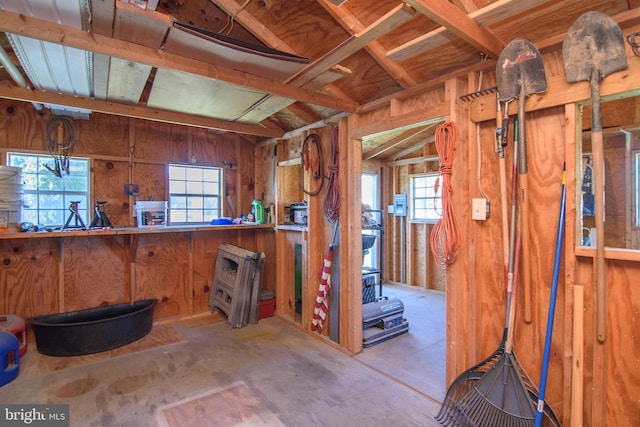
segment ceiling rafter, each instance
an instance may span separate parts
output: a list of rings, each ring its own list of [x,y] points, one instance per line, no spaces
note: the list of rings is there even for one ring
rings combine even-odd
[[[44,104],[57,105],[89,110],[96,112],[160,122],[204,128],[265,137],[278,137],[282,135],[282,130],[241,123],[194,115],[150,108],[146,107],[79,97],[75,96],[22,88],[9,84],[0,82],[0,98],[29,102],[36,102]]]
[[[293,54],[302,55],[301,53],[297,52],[285,42],[264,26],[264,24],[257,19],[249,12],[232,0],[209,0],[235,19],[248,31],[265,44],[270,47]],[[342,67],[331,66],[325,70],[314,79],[308,81],[307,84],[298,84],[294,86],[304,87],[309,90],[316,90],[346,75],[350,72]],[[286,108],[307,123],[317,121],[319,117],[314,116],[312,120],[308,120],[310,114],[303,114],[299,106],[292,104]]]
[[[477,22],[463,11],[446,0],[404,0],[418,11],[449,30],[457,36],[482,52],[487,54],[497,59],[506,45],[506,43],[498,38],[489,30],[483,27]]]
[[[447,27],[441,27],[394,48],[387,52],[387,58],[400,62],[414,57],[427,51],[432,50],[458,38],[451,29]],[[467,17],[476,21],[480,25],[485,27],[507,19],[515,15],[526,11],[549,0],[530,0],[526,1],[518,0],[499,0],[483,8],[472,11]]]
[[[386,56],[386,50],[379,41],[375,40],[368,44],[365,48],[373,58],[401,87],[406,88],[411,87],[417,84],[416,80],[401,66],[394,61],[389,60]],[[343,7],[338,7],[328,0],[318,0],[319,4],[324,7],[327,12],[347,31],[353,33],[360,33],[366,29],[356,16]]]
[[[478,9],[478,7],[474,0],[452,0],[452,4],[453,4],[468,14]]]
[[[417,143],[410,147],[405,148],[394,155],[394,160],[402,158],[406,156],[424,148],[428,144],[435,142],[435,136],[432,136]],[[424,156],[420,158],[423,161],[433,161],[439,159],[439,155],[430,156],[426,157]]]
[[[297,117],[301,119],[306,123],[312,123],[317,121],[321,119],[317,114],[308,108],[304,104],[298,103],[293,103],[287,107],[289,111],[296,115]]]
[[[414,128],[406,131],[396,137],[392,139],[380,146],[376,148],[363,153],[363,160],[370,160],[396,147],[421,134],[430,131],[438,124],[434,123],[429,125],[418,128]]]
[[[404,24],[415,17],[415,10],[403,2],[371,25],[356,33],[314,62],[306,66],[295,75],[290,78],[287,82],[297,85],[302,85],[316,77],[326,70],[357,52],[367,46],[371,42]]]
[[[266,27],[266,26],[240,5],[233,0],[208,0],[217,6],[230,16],[233,16],[235,20],[241,24],[244,28],[269,47],[293,54],[299,54],[290,46]]]
[[[4,31],[85,50],[149,65],[159,68],[167,68],[216,80],[242,87],[249,88],[283,97],[342,111],[353,112],[357,109],[357,104],[351,101],[341,100],[331,96],[296,87],[292,85],[279,82],[186,57],[87,32],[70,27],[6,11],[0,9],[0,31]]]

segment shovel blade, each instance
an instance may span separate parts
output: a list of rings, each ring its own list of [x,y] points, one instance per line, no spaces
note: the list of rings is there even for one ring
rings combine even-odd
[[[547,90],[547,83],[543,60],[539,51],[532,43],[525,39],[520,38],[516,38],[509,43],[504,49],[499,56],[496,68],[496,77],[500,101],[508,101],[517,98],[521,95],[521,90],[523,90],[525,96],[537,93],[541,93]]]
[[[567,82],[591,81],[593,75],[600,82],[605,76],[628,67],[622,31],[616,22],[609,16],[599,12],[592,11],[581,15],[571,26],[563,42],[562,52]]]

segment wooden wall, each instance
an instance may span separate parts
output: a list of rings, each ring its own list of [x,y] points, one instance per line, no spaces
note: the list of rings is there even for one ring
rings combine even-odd
[[[0,240],[0,252],[2,259],[0,312],[14,313],[24,317],[74,310],[153,297],[159,299],[155,318],[186,316],[206,311],[218,246],[226,242],[266,253],[263,288],[275,291],[274,247],[275,235],[271,230],[225,231],[182,232],[130,235],[55,237]],[[76,142],[73,155],[91,158],[91,213],[95,200],[107,200],[105,210],[114,227],[135,227],[133,212],[134,199],[124,193],[124,183],[139,184],[139,199],[167,200],[168,194],[166,172],[168,163],[197,164],[224,167],[224,186],[238,214],[250,212],[255,182],[254,145],[239,136],[231,134],[218,134],[200,129],[92,113],[89,120],[76,120]],[[14,151],[46,154],[45,131],[49,114],[38,114],[31,104],[0,100],[0,152]],[[231,216],[229,205],[224,204],[224,216]]]
[[[640,311],[632,284],[638,281],[640,257],[629,253],[609,254],[607,264],[608,301],[607,342],[601,343],[595,339],[595,307],[593,279],[593,250],[578,250],[575,245],[576,197],[576,140],[579,110],[571,103],[525,113],[529,160],[527,201],[530,212],[530,224],[520,233],[529,243],[531,286],[530,294],[531,322],[525,321],[522,258],[519,266],[514,351],[525,370],[535,383],[539,384],[552,277],[564,164],[567,168],[567,213],[561,271],[555,316],[546,400],[565,424],[569,425],[572,409],[582,417],[586,425],[632,425],[640,412],[640,389],[636,371],[640,342],[635,333]],[[469,113],[461,103],[451,101],[455,93],[465,93],[461,82],[449,81],[444,95],[450,112],[442,116],[461,124],[453,174],[457,197],[453,202],[461,226],[462,249],[457,261],[446,270],[447,344],[447,384],[460,373],[486,357],[499,346],[505,321],[505,285],[501,204],[498,161],[495,152],[495,119],[479,122],[480,152],[476,146],[476,124],[469,122]],[[351,130],[354,139],[368,134],[371,130],[408,121],[410,116],[424,120],[443,110],[442,106],[426,110],[409,110],[396,114],[389,108],[361,115]],[[419,262],[429,257],[428,248],[421,244],[428,232],[416,225],[409,227],[408,238],[414,240],[408,261],[407,282],[421,285],[429,279]],[[393,192],[408,192],[406,177],[415,170],[420,171],[428,165],[404,166],[389,167],[384,205],[391,203]],[[480,182],[491,204],[491,215],[487,221],[472,221],[471,216],[471,198],[478,196],[478,155],[481,160]],[[584,289],[584,325],[573,324],[575,286]],[[562,73],[560,58],[554,52],[544,59],[548,79]],[[578,329],[584,331],[584,360],[574,358],[574,332]],[[387,232],[387,254],[399,251],[398,228],[397,224]],[[607,177],[611,186],[625,179],[619,159],[608,166],[615,177]],[[388,279],[397,280],[399,268],[397,256],[388,260]],[[572,369],[575,362],[584,370],[582,386],[572,380]],[[571,401],[573,383],[584,394],[584,400]],[[507,147],[508,166],[512,162],[513,143]],[[607,147],[615,152],[617,142],[610,138]],[[432,105],[442,98],[440,93],[434,93]],[[430,105],[429,101],[422,100],[413,104]],[[608,239],[616,238],[607,228]],[[510,195],[511,181],[509,169],[508,187]],[[490,83],[494,76],[484,75]]]

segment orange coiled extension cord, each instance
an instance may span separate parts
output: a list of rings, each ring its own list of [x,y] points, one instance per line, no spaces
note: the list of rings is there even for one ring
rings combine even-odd
[[[455,148],[457,125],[453,122],[446,122],[437,127],[435,135],[435,144],[440,159],[439,170],[442,182],[442,215],[433,227],[430,236],[430,247],[436,264],[440,269],[445,269],[456,260],[459,252],[460,244],[459,236],[460,230],[452,202],[453,189],[451,183],[451,175]],[[438,190],[438,181],[436,181],[436,194]]]

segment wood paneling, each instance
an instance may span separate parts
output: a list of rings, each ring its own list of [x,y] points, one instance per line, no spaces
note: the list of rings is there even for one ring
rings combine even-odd
[[[129,197],[124,191],[124,184],[129,182],[129,163],[125,161],[119,161],[95,159],[92,164],[92,196],[95,201],[106,201],[105,210],[107,216],[111,224],[115,227],[126,227],[135,225],[131,212],[132,206],[130,206]],[[95,213],[89,215],[91,221],[95,215]]]
[[[171,234],[170,239],[163,235],[150,234],[140,236],[136,254],[136,271],[134,296],[135,300],[155,297],[159,300],[154,313],[159,317],[172,317],[189,312],[189,301],[192,297],[188,284],[188,265],[189,256],[187,235],[183,233]]]
[[[258,242],[256,232],[249,230],[221,230],[201,233],[184,232],[119,236],[55,237],[7,240],[0,240],[2,291],[0,311],[17,314],[24,317],[88,308],[150,297],[160,300],[154,314],[155,318],[186,316],[207,310],[210,287],[218,245],[225,243],[234,244],[252,250],[266,250],[268,259],[274,259],[271,253],[273,235]],[[124,184],[134,183],[140,186],[139,199],[166,200],[168,190],[166,171],[168,162],[192,163],[192,156],[198,164],[226,167],[224,177],[233,197],[241,197],[242,211],[247,212],[253,199],[254,169],[253,145],[237,135],[209,132],[205,130],[93,113],[88,120],[76,120],[76,145],[73,154],[91,158],[91,202],[89,222],[93,219],[93,204],[97,200],[106,201],[105,210],[114,227],[135,226],[132,199],[124,193]],[[2,151],[27,151],[46,154],[45,131],[50,112],[40,114],[28,103],[0,100],[0,144]],[[275,290],[275,280],[272,276],[269,280],[271,290]],[[233,162],[234,169],[227,168],[223,162]],[[274,276],[273,266],[269,275]]]
[[[2,261],[0,265],[0,288],[2,297],[0,301],[0,310],[4,313],[12,313],[17,314],[26,319],[33,316],[58,312],[59,308],[58,269],[59,248],[57,239],[25,239],[20,241],[0,240],[0,254]]]
[[[64,239],[62,252],[64,273],[64,311],[70,311],[99,306],[129,302],[130,298],[130,291],[126,274],[128,266],[128,261],[123,250],[124,237],[110,237],[94,236],[90,237],[79,237],[71,239]]]

